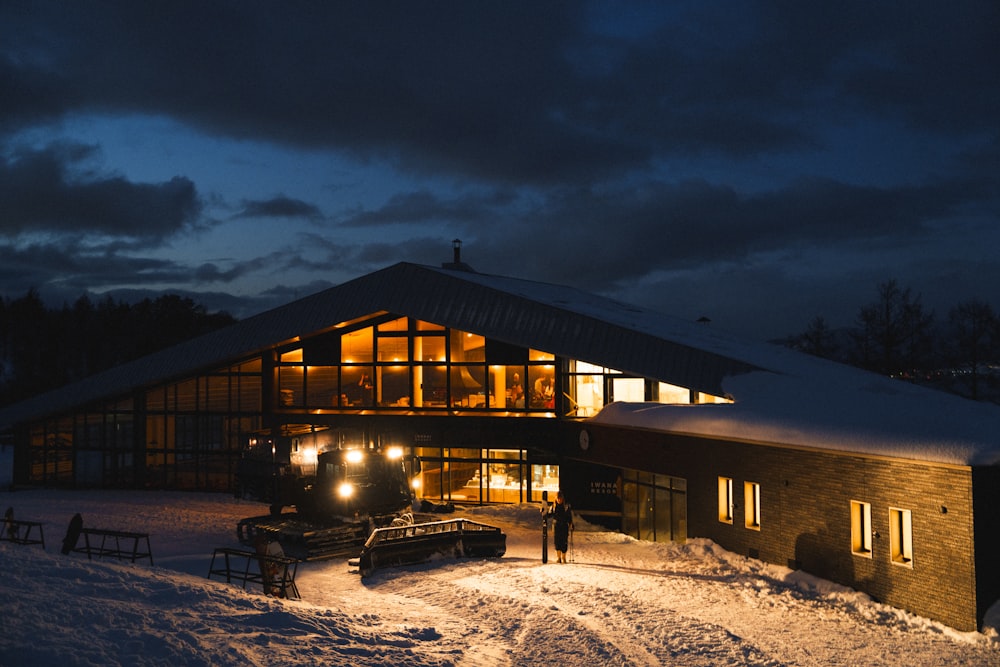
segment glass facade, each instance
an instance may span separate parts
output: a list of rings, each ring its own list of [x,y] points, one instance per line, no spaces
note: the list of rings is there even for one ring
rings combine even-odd
[[[540,502],[543,492],[555,493],[560,488],[559,467],[553,460],[537,459],[517,435],[478,441],[475,428],[459,430],[466,435],[438,435],[432,446],[420,440],[420,416],[474,419],[478,417],[579,418],[592,416],[613,400],[679,402],[720,399],[601,366],[487,338],[475,333],[387,313],[343,323],[216,369],[135,391],[134,395],[29,425],[30,477],[32,482],[99,487],[131,487],[232,491],[242,450],[257,432],[277,429],[351,426],[349,419],[373,419],[371,438],[385,437],[408,446],[414,463],[419,463],[418,496],[436,501],[468,503]],[[681,480],[656,476],[642,482],[635,474],[623,483],[625,521],[630,533],[649,539],[683,536],[686,511]],[[387,420],[404,416],[415,418],[409,430]]]
[[[415,484],[421,497],[436,501],[466,503],[508,503],[541,502],[543,490],[554,494],[559,488],[559,466],[550,464],[533,464],[528,462],[528,451],[521,449],[496,449],[421,447],[416,452],[422,467]]]
[[[555,356],[540,351],[514,347],[491,341],[480,335],[409,318],[385,316],[383,321],[357,323],[353,326],[311,338],[296,346],[279,351],[277,364],[279,407],[326,411],[342,408],[412,409],[451,411],[456,409],[551,412],[555,409]]]

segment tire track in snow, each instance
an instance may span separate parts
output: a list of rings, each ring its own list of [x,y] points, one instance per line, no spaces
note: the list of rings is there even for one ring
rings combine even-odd
[[[423,573],[417,582],[385,579],[378,584],[379,591],[420,601],[432,617],[439,614],[431,609],[447,609],[465,619],[475,618],[476,633],[468,636],[470,648],[483,642],[502,644],[503,650],[474,648],[464,657],[473,658],[477,655],[496,656],[502,652],[509,665],[568,664],[630,664],[622,651],[579,619],[560,611],[552,601],[540,606],[536,601],[537,594],[517,596],[517,587],[508,586],[508,590],[485,590],[477,584],[482,568],[474,566],[471,573],[467,563],[464,568],[446,567]],[[546,637],[550,643],[539,642],[540,635]],[[461,579],[453,579],[457,571]],[[574,647],[567,653],[567,645]]]
[[[581,642],[595,645],[606,664],[637,665],[656,665],[669,664],[698,666],[745,665],[777,666],[783,663],[770,657],[757,646],[722,626],[646,603],[633,595],[574,581],[573,568],[539,566],[519,568],[521,575],[512,582],[509,572],[479,572],[457,581],[458,585],[490,594],[506,594],[534,600],[536,607],[532,613],[536,616],[551,616],[546,631],[547,636],[552,634],[552,624],[563,624],[581,634]]]

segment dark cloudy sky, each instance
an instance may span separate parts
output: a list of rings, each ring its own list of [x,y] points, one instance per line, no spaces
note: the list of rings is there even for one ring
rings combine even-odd
[[[835,326],[848,326],[882,281],[897,278],[943,318],[955,303],[977,297],[1000,308],[1000,6],[996,0],[875,2],[445,2],[81,1],[0,0],[0,294],[14,298],[33,286],[57,306],[84,293],[131,296],[177,291],[241,317],[403,260],[436,265],[451,259],[451,239],[463,239],[463,259],[480,271],[573,285],[691,319],[707,316],[719,327],[763,339],[801,331],[818,314]]]

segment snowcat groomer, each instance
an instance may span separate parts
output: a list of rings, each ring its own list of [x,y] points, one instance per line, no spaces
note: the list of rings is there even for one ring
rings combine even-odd
[[[306,560],[357,553],[373,530],[401,519],[412,524],[412,494],[401,447],[380,447],[358,434],[311,427],[287,430],[277,437],[261,432],[247,439],[237,474],[237,495],[270,504],[271,514],[241,520],[236,530],[241,543],[253,546],[258,540],[277,541],[288,556]],[[294,507],[296,512],[283,512],[284,507]]]
[[[375,568],[423,562],[436,554],[452,554],[457,557],[500,557],[506,552],[506,536],[497,528],[464,519],[434,520],[433,513],[418,515],[420,521],[414,522],[412,490],[402,447],[381,445],[367,434],[311,426],[287,427],[279,437],[260,432],[247,440],[237,473],[238,497],[250,498],[270,504],[271,514],[240,520],[236,530],[241,543],[259,548],[262,542],[278,542],[286,556],[306,560],[345,556],[358,558],[359,573],[367,577]],[[296,508],[296,512],[282,512],[287,505]]]

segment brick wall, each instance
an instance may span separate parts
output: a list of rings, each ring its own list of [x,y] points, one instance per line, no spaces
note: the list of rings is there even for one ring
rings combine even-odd
[[[977,602],[973,520],[972,468],[835,452],[716,440],[589,424],[592,442],[586,454],[576,450],[572,455],[605,464],[677,476],[687,479],[688,536],[709,538],[729,550],[773,563],[803,570],[865,592],[877,600],[947,624],[962,631],[977,630],[987,603]],[[910,510],[912,521],[913,558],[908,566],[890,561],[889,508]],[[851,501],[870,503],[873,536],[871,558],[851,553]],[[760,529],[749,529],[744,526],[744,482],[760,484]],[[718,521],[718,477],[733,479],[734,517],[732,525]],[[576,432],[565,440],[576,444]]]

